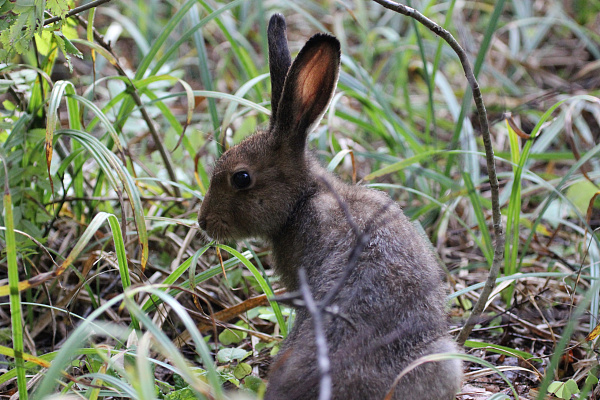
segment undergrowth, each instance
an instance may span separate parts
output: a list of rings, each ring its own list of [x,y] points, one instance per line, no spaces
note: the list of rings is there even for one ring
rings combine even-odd
[[[125,0],[100,5],[63,22],[60,30],[51,24],[27,46],[20,42],[14,49],[3,35],[0,70],[0,181],[4,187],[0,237],[3,247],[0,272],[0,391],[6,397],[39,398],[56,393],[95,398],[227,398],[236,393],[255,398],[263,393],[269,361],[293,323],[294,311],[272,299],[281,287],[272,271],[268,248],[258,241],[222,244],[208,243],[198,231],[196,218],[214,160],[225,150],[267,123],[270,107],[265,25],[272,12],[283,12],[288,22],[288,37],[292,54],[316,31],[331,32],[341,40],[343,58],[338,90],[321,125],[310,136],[310,144],[324,165],[345,179],[387,191],[427,233],[446,268],[452,329],[455,334],[465,321],[494,257],[489,184],[472,98],[456,55],[445,43],[412,20],[367,1],[221,1],[153,2]],[[600,1],[529,0],[466,2],[451,0],[407,3],[452,32],[470,56],[489,112],[501,188],[500,201],[506,234],[505,263],[495,292],[465,348],[467,372],[461,399],[500,398],[546,398],[547,390],[560,398],[595,396],[598,370],[594,341],[598,322],[600,263],[600,98]],[[0,1],[4,24],[32,24],[35,19],[17,20],[20,10]]]

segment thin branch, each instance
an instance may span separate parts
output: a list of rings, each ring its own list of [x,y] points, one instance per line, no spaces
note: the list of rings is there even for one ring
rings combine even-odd
[[[300,268],[299,272],[300,290],[308,311],[312,317],[315,336],[315,343],[317,347],[317,359],[320,375],[320,381],[319,400],[330,400],[332,392],[332,382],[326,337],[324,332],[323,321],[320,307],[318,307],[311,293],[304,268]]]
[[[18,109],[22,111],[26,109],[26,102],[23,96],[14,89],[13,86],[9,86],[8,89],[8,93],[10,93],[15,99],[16,100]],[[1,75],[4,76],[4,74]]]
[[[176,182],[177,180],[170,157],[164,146],[160,137],[140,97],[136,87],[119,64],[115,56],[115,66],[119,75],[126,77],[129,81],[128,86],[133,89],[129,92],[134,101],[139,108],[143,118],[152,136],[162,158],[171,181]],[[68,12],[64,18],[57,16],[44,20],[43,24],[44,26],[72,16],[76,16],[80,24],[87,29],[87,21],[81,18],[78,14],[94,7],[101,5],[111,0],[96,0],[84,5],[76,8]],[[112,47],[105,41],[103,37],[94,30],[94,38],[100,45],[112,54]],[[181,193],[178,187],[173,188],[175,196],[181,197]]]
[[[96,28],[92,26],[92,31],[94,39],[104,48],[112,54],[113,54],[113,51],[110,42],[106,42],[103,35],[98,32]],[[88,23],[86,19],[79,15],[76,15],[75,17],[80,25],[87,31],[88,25]]]
[[[343,319],[352,329],[356,330],[356,326],[349,317],[340,312],[339,307],[331,304],[336,296],[342,289],[348,279],[358,264],[359,258],[365,248],[369,242],[372,233],[375,229],[379,229],[392,219],[387,219],[382,222],[378,221],[384,219],[385,214],[390,207],[396,203],[391,199],[375,213],[365,224],[364,230],[361,230],[354,220],[347,205],[330,183],[321,175],[320,180],[334,197],[339,207],[344,214],[345,218],[356,238],[355,243],[343,269],[341,274],[334,283],[322,299],[317,304],[318,312],[323,312]],[[275,301],[291,305],[297,308],[303,307],[308,309],[308,306],[304,300],[304,295],[300,290],[273,297]]]
[[[115,201],[120,199],[116,196],[84,196],[80,197],[74,196],[70,196],[60,200],[53,200],[43,204],[46,206],[63,202],[84,201]],[[193,200],[190,198],[177,197],[165,196],[140,196],[141,201],[157,201],[172,202],[176,202],[180,203],[189,200]],[[124,196],[122,200],[129,201],[129,197]]]
[[[112,0],[96,0],[81,6],[75,8],[70,11],[62,18],[59,16],[52,17],[48,19],[44,20],[43,25],[44,26],[48,25],[78,14],[83,12],[87,10],[101,5]]]
[[[502,264],[504,253],[504,235],[501,223],[501,216],[499,202],[499,188],[487,115],[479,85],[474,75],[466,53],[449,32],[413,8],[388,0],[373,0],[377,3],[388,9],[412,18],[419,22],[446,41],[458,56],[463,67],[468,82],[471,87],[481,127],[491,191],[493,227],[496,240],[492,265],[485,284],[480,296],[463,328],[457,338],[457,342],[462,345],[466,340],[482,312],[487,301],[493,289]]]
[[[270,300],[296,308],[306,308],[306,304],[300,291],[296,291],[292,292],[283,292],[270,298]],[[321,300],[318,304],[320,310],[324,313],[332,316],[335,318],[339,318],[346,322],[354,331],[358,331],[356,325],[347,314],[340,312],[340,309],[337,305],[325,306]]]
[[[132,98],[138,107],[158,149],[171,181],[173,182],[177,182],[177,178],[173,168],[169,154],[165,148],[156,128],[145,107],[134,84],[120,65],[116,56],[114,57],[115,63],[114,65],[119,75],[125,77],[128,81],[127,86],[132,89],[129,92]],[[104,48],[114,56],[111,46],[98,34],[94,30],[94,39]],[[178,187],[174,185],[173,190],[176,197],[181,197],[181,193]],[[86,29],[88,24],[84,19],[78,18],[79,23]]]
[[[354,221],[352,216],[346,204],[328,181],[322,177],[320,179],[334,197],[340,208],[344,214],[347,221],[356,237],[356,241],[342,274],[335,283],[324,298],[320,303],[321,310],[328,306],[332,302],[334,298],[342,288],[354,269],[362,252],[368,243],[371,236],[372,231],[377,228],[381,228],[382,224],[376,224],[377,220],[382,218],[390,207],[395,203],[390,200],[382,207],[366,222],[364,231],[362,231]],[[384,220],[383,224],[387,223]]]

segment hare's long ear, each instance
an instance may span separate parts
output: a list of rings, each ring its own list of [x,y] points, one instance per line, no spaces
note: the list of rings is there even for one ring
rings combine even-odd
[[[274,14],[269,21],[268,32],[269,64],[272,90],[271,103],[272,111],[271,126],[275,125],[277,110],[281,97],[286,76],[291,64],[291,56],[288,47],[286,35],[286,24],[283,15],[279,14]]]
[[[303,152],[307,135],[319,123],[329,104],[335,90],[339,74],[340,64],[340,43],[335,37],[325,34],[316,34],[306,43],[289,69],[275,117],[275,123],[272,131],[276,140],[287,141],[293,148]]]

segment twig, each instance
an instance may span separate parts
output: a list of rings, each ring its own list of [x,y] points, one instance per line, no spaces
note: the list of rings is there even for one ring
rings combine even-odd
[[[96,0],[81,6],[75,8],[70,11],[62,18],[59,16],[52,17],[48,19],[44,20],[43,25],[44,26],[60,21],[61,19],[65,19],[74,15],[78,14],[87,10],[101,5],[112,0]]]
[[[321,309],[317,305],[311,293],[304,268],[300,268],[299,273],[300,289],[308,311],[312,317],[315,336],[315,343],[317,347],[317,359],[320,375],[320,381],[319,400],[327,400],[331,399],[332,381],[330,370],[330,362],[328,354],[327,342],[324,331]]]
[[[63,198],[59,200],[53,200],[43,204],[45,206],[64,202],[83,201],[115,201],[120,199],[116,196],[85,196],[81,197],[73,196]],[[187,200],[192,200],[189,198],[178,197],[164,196],[140,196],[141,201],[156,201],[173,202],[177,202],[181,203]],[[129,202],[129,197],[125,196],[124,195],[123,199]]]
[[[394,202],[391,200],[384,206],[374,214],[372,218],[367,223],[363,232],[354,221],[346,204],[327,180],[320,176],[321,180],[334,197],[340,208],[343,212],[347,221],[356,237],[356,241],[342,274],[328,292],[319,305],[321,311],[330,304],[341,289],[351,274],[358,262],[358,259],[369,241],[372,230],[376,227],[381,228],[376,224],[376,220],[384,215],[387,210]]]
[[[120,65],[117,57],[113,54],[111,46],[99,35],[94,32],[94,39],[104,48],[113,55],[115,61],[114,65],[119,75],[125,77],[127,80],[126,85],[130,88],[129,92],[132,98],[138,107],[158,149],[167,171],[170,179],[173,182],[177,182],[177,180],[171,161],[170,157],[164,146],[162,141],[144,105],[134,84]],[[174,185],[173,190],[176,197],[181,197],[181,193],[178,187]],[[87,21],[81,18],[78,18],[79,23],[85,28],[87,29]]]
[[[318,178],[327,188],[334,197],[340,208],[344,214],[345,218],[356,238],[355,243],[340,276],[335,282],[325,295],[323,299],[316,304],[320,313],[324,312],[343,319],[350,325],[352,329],[356,330],[356,327],[349,317],[341,313],[336,305],[330,305],[342,288],[358,263],[359,258],[370,239],[372,231],[376,228],[381,228],[387,221],[377,225],[377,220],[382,218],[389,207],[395,204],[391,199],[382,207],[366,222],[364,230],[361,230],[354,220],[347,205],[330,183],[322,176]],[[308,308],[301,289],[300,291],[290,292],[274,297],[273,300],[283,303],[289,304],[297,308],[303,307]]]
[[[98,32],[96,28],[92,26],[92,32],[94,39],[112,54],[112,49],[111,44],[109,41],[108,43],[104,40],[104,36]],[[87,31],[88,23],[82,16],[78,15],[75,16],[75,17],[80,25]]]
[[[296,308],[305,308],[307,307],[300,291],[296,291],[292,292],[287,292],[280,295],[278,294],[270,298],[270,300]],[[342,313],[337,305],[327,306],[322,301],[317,304],[322,313],[328,314],[336,318],[339,318],[346,322],[354,331],[357,331],[356,325],[347,314]]]
[[[485,305],[494,287],[503,259],[504,235],[501,223],[501,218],[499,202],[499,188],[487,115],[480,89],[471,67],[466,53],[449,32],[414,9],[389,0],[373,0],[386,8],[407,16],[416,20],[446,41],[458,56],[463,67],[468,82],[471,87],[478,114],[482,132],[482,137],[486,154],[487,167],[490,183],[494,234],[496,240],[492,265],[486,281],[479,298],[463,328],[456,339],[461,346],[465,342],[479,317],[483,311]]]
[[[22,111],[26,109],[25,100],[13,87],[14,86],[9,86],[8,89],[8,93],[10,93],[15,99],[16,100],[18,109]],[[1,75],[4,76],[4,74]]]

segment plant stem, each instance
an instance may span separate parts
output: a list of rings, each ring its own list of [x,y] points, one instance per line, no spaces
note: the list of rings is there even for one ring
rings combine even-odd
[[[173,182],[177,182],[176,176],[172,164],[170,157],[156,129],[152,120],[147,112],[145,107],[133,82],[129,78],[117,60],[114,65],[119,75],[128,79],[127,85],[131,88],[130,93],[132,98],[139,109],[158,150],[165,165],[169,178]],[[101,46],[112,54],[112,47],[105,41],[103,37],[94,30],[94,38]],[[174,186],[173,191],[176,197],[181,197],[181,193],[178,187]],[[87,30],[87,21],[78,17],[79,23]],[[113,59],[118,60],[116,56]],[[102,0],[106,2],[110,0]]]
[[[75,8],[70,11],[62,18],[59,16],[55,16],[50,18],[43,21],[43,26],[45,26],[69,17],[76,15],[85,11],[111,1],[112,0],[96,0],[81,6]]]
[[[484,287],[468,319],[457,338],[457,342],[462,346],[465,342],[482,312],[487,301],[494,287],[503,259],[504,235],[501,223],[501,216],[499,202],[499,188],[487,115],[479,85],[475,77],[466,53],[459,44],[449,32],[413,8],[388,0],[373,0],[377,3],[388,9],[415,19],[447,42],[458,56],[463,68],[468,82],[471,87],[481,127],[491,191],[492,215],[494,232],[496,241],[495,245],[493,262]]]

